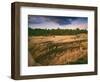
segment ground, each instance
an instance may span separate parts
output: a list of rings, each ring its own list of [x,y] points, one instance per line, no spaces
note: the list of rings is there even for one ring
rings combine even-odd
[[[88,54],[87,53],[87,34],[78,34],[76,35],[61,35],[63,36],[59,35],[61,36],[58,35],[54,36],[56,35],[52,36],[54,35],[50,36],[32,36],[28,38],[28,54],[29,52],[28,56],[29,54],[28,59],[29,57],[28,61],[29,59],[28,64],[30,66],[38,66],[53,65],[58,65],[73,64],[85,64],[89,63],[87,61]]]

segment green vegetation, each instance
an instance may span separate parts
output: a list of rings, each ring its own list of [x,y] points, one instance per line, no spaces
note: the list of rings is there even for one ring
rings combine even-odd
[[[70,64],[87,64],[88,63],[87,58],[88,57],[81,57],[83,58],[79,58],[77,61],[73,62],[70,62]]]
[[[28,36],[44,36],[57,35],[74,35],[82,33],[87,33],[87,30],[83,29],[85,30],[77,29],[79,28],[75,29],[58,29],[60,28],[56,29],[34,29],[28,28]]]

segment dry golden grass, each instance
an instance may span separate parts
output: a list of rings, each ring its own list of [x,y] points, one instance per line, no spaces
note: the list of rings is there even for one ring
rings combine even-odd
[[[30,56],[29,60],[33,61],[33,64],[32,62],[28,64],[30,65],[28,66],[39,65],[57,65],[72,64],[86,64],[87,62],[87,54],[88,56],[87,51],[87,34],[81,34],[77,35],[69,35],[63,36],[65,35],[61,36],[35,36],[29,37],[28,44],[28,52],[29,52],[31,56]]]

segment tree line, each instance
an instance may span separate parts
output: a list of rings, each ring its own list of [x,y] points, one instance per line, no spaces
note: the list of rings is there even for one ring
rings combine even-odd
[[[87,33],[87,30],[85,29],[78,29],[80,28],[74,29],[59,29],[61,28],[55,29],[45,29],[35,28],[37,29],[28,28],[28,36],[45,36],[58,35],[74,35],[82,33]]]

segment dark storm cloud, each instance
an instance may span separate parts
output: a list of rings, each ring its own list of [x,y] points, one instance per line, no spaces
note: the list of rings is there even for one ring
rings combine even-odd
[[[52,20],[50,21],[54,21],[54,22],[59,24],[60,25],[64,25],[71,24],[71,22],[68,18],[64,17],[59,17],[55,16],[57,17],[48,17]]]
[[[38,24],[46,22],[46,19],[44,17],[40,16],[28,16],[28,23],[31,24]]]
[[[28,18],[28,24],[40,24],[48,22],[53,22],[59,24],[60,26],[64,25],[68,25],[73,23],[74,22],[79,23],[77,24],[82,23],[87,23],[87,17],[68,17],[54,16],[37,16],[29,15]]]

